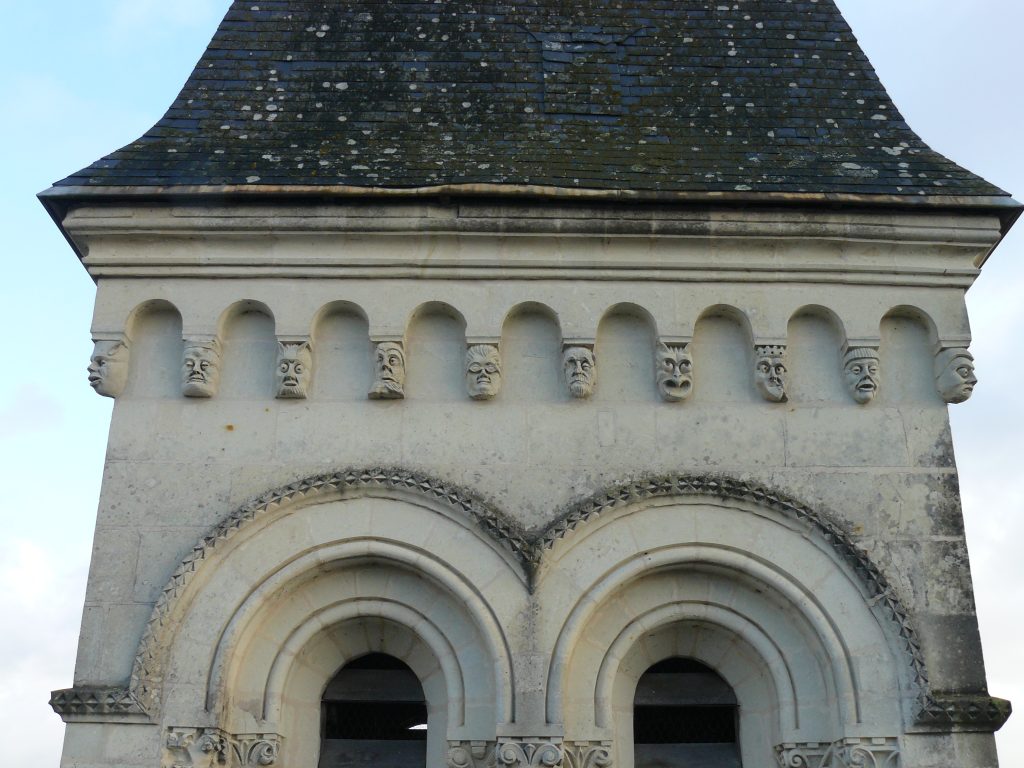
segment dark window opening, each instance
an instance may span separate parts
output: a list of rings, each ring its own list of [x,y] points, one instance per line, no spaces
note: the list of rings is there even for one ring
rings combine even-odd
[[[328,685],[323,695],[321,721],[321,752],[319,768],[350,768],[370,766],[377,768],[413,768],[426,766],[427,707],[419,680],[408,666],[396,658],[383,654],[368,654],[347,664]]]
[[[653,665],[639,680],[634,701],[634,734],[635,768],[741,768],[738,741],[738,705],[731,687],[714,671],[702,663],[686,658],[671,658]]]

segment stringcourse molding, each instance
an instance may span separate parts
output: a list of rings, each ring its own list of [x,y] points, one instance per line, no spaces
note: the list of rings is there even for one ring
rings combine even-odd
[[[568,505],[550,526],[531,536],[507,515],[463,489],[417,472],[394,468],[348,469],[312,476],[257,497],[235,510],[199,540],[165,585],[155,605],[137,652],[127,693],[151,716],[158,710],[166,648],[162,644],[177,602],[204,561],[241,529],[283,506],[364,490],[380,490],[417,495],[448,506],[471,520],[522,564],[532,585],[545,553],[568,534],[608,511],[658,498],[701,497],[750,503],[778,512],[817,533],[851,567],[863,585],[868,602],[894,624],[911,668],[911,677],[919,696],[918,722],[935,722],[935,713],[943,710],[948,718],[950,709],[936,702],[930,692],[926,665],[915,628],[903,603],[878,567],[825,512],[814,510],[779,491],[727,476],[696,474],[646,476],[614,484],[596,494]]]
[[[864,587],[869,604],[876,607],[895,627],[911,668],[912,679],[918,691],[919,714],[936,708],[930,693],[926,664],[918,636],[905,607],[890,583],[865,552],[825,513],[814,510],[781,492],[727,476],[715,475],[657,475],[644,477],[611,486],[592,496],[569,505],[541,535],[536,544],[543,551],[549,550],[560,540],[583,525],[614,509],[631,506],[649,499],[680,497],[701,497],[750,503],[775,511],[815,531],[853,570]]]

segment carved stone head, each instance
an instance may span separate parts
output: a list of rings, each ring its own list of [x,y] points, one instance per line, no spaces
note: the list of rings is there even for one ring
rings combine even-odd
[[[934,365],[934,370],[937,389],[945,402],[954,404],[966,401],[971,395],[977,383],[977,379],[974,370],[974,357],[966,348],[951,348],[942,350],[935,356]]]
[[[469,347],[466,354],[466,383],[467,391],[471,398],[479,400],[491,399],[499,393],[501,385],[501,361],[497,346],[484,344]]]
[[[208,341],[187,341],[184,349],[182,371],[183,394],[187,397],[208,398],[215,396],[219,385],[220,373],[220,345],[215,339]]]
[[[312,376],[312,357],[311,348],[309,342],[297,343],[287,343],[279,342],[276,375],[277,390],[276,397],[284,399],[306,399]]]
[[[693,361],[687,345],[669,345],[658,342],[655,359],[657,384],[659,392],[664,400],[671,402],[676,402],[684,400],[691,394],[693,387]]]
[[[127,382],[129,362],[128,346],[120,341],[96,341],[88,369],[88,378],[90,386],[100,395],[113,398],[117,397],[122,393]]]
[[[594,354],[589,348],[578,346],[565,348],[563,355],[563,368],[566,381],[571,395],[575,398],[587,398],[593,393],[596,383],[596,363]]]
[[[855,401],[860,404],[865,404],[872,400],[879,388],[880,383],[879,372],[879,356],[875,349],[868,347],[850,347],[844,355],[843,364],[844,377],[847,387]]]
[[[368,396],[372,399],[404,399],[405,367],[405,359],[403,347],[400,342],[381,342],[376,345],[375,370],[375,379]]]
[[[783,361],[785,350],[784,346],[762,345],[755,348],[756,357],[755,368],[755,383],[758,390],[766,400],[773,402],[782,402],[787,399],[786,390],[786,376],[787,370]]]

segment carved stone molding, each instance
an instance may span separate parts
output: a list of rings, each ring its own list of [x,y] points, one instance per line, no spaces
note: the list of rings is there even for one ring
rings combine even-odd
[[[201,539],[174,572],[158,598],[141,641],[133,667],[130,692],[148,714],[155,711],[164,674],[161,638],[178,599],[206,558],[242,528],[282,505],[358,489],[388,489],[421,495],[448,505],[465,515],[521,562],[531,580],[545,552],[569,533],[609,510],[655,498],[704,496],[753,503],[795,520],[815,531],[858,575],[871,605],[893,623],[910,664],[912,680],[920,695],[919,709],[927,708],[928,682],[925,661],[914,626],[897,593],[866,553],[827,515],[797,502],[779,491],[724,476],[712,475],[667,475],[647,477],[612,486],[563,510],[548,528],[531,537],[514,520],[460,488],[414,472],[390,468],[375,468],[317,475],[280,488],[251,501],[231,513]]]
[[[644,477],[625,483],[611,486],[595,495],[574,503],[562,511],[554,523],[544,530],[536,544],[542,550],[551,549],[557,542],[584,524],[608,511],[654,498],[706,496],[714,498],[749,502],[775,511],[814,529],[825,541],[856,573],[864,587],[870,604],[883,613],[895,627],[910,665],[912,678],[920,697],[927,695],[929,687],[925,660],[917,634],[908,612],[895,590],[864,550],[857,546],[844,530],[825,514],[802,504],[779,491],[725,476],[711,475],[657,475]]]
[[[537,553],[518,523],[456,486],[447,484],[425,475],[393,468],[373,468],[316,475],[277,489],[252,500],[233,512],[202,537],[174,572],[158,598],[144,632],[133,666],[130,690],[147,712],[154,712],[157,706],[164,673],[160,638],[179,598],[205,559],[240,529],[281,506],[298,501],[363,489],[387,489],[416,494],[447,505],[468,517],[520,561],[528,571]]]
[[[161,764],[162,768],[256,768],[276,765],[280,750],[281,737],[276,734],[229,734],[217,728],[175,727],[167,729]]]
[[[890,737],[879,738],[846,738],[830,743],[809,742],[805,743],[784,743],[775,747],[776,762],[779,768],[899,768],[901,763],[898,739]]]
[[[496,760],[495,743],[486,741],[450,741],[447,762],[448,768],[495,768]]]
[[[564,757],[564,768],[610,768],[613,764],[611,749],[611,742],[603,741],[601,742],[567,742],[563,745]]]
[[[529,740],[499,741],[496,751],[498,766],[507,766],[511,768],[563,768],[565,756],[562,744],[555,741],[527,739]]]
[[[91,687],[83,686],[53,691],[49,703],[52,709],[66,721],[83,717],[109,718],[113,719],[123,716],[145,716],[146,712],[134,694],[128,688],[112,687]]]
[[[984,695],[931,694],[923,699],[915,720],[916,725],[924,728],[942,731],[957,730],[961,731],[994,732],[1003,726],[1012,713],[1011,701]]]

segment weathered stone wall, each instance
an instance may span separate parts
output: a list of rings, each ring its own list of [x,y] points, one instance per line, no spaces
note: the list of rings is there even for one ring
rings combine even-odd
[[[294,712],[273,718],[238,703],[263,672],[246,671],[247,633],[224,642],[269,568],[353,532],[415,543],[461,572],[494,613],[510,655],[508,677],[460,693],[491,726],[449,723],[430,754],[473,741],[552,739],[584,752],[607,745],[620,766],[632,761],[616,723],[628,717],[632,689],[602,666],[601,642],[614,643],[623,616],[722,592],[733,611],[763,620],[771,638],[799,625],[776,664],[797,669],[849,659],[851,684],[795,682],[806,723],[788,722],[766,703],[780,692],[748,685],[756,717],[743,732],[750,765],[811,755],[819,741],[836,766],[858,749],[917,768],[947,767],[950,750],[966,755],[956,765],[995,766],[991,736],[928,734],[992,728],[973,602],[946,405],[962,396],[939,377],[951,353],[970,344],[963,294],[995,236],[994,222],[937,217],[733,216],[724,236],[686,230],[685,219],[660,224],[675,234],[659,237],[595,217],[597,232],[560,235],[558,218],[509,236],[415,232],[415,217],[385,233],[344,220],[314,232],[280,212],[235,231],[223,212],[186,211],[187,226],[158,210],[122,218],[85,212],[70,217],[99,285],[94,331],[98,355],[114,358],[96,389],[116,397],[75,684],[79,689],[128,687],[142,703],[122,717],[159,725],[73,725],[65,752],[67,765],[152,765],[146,745],[184,755],[162,728],[221,728],[229,743],[241,734],[284,733]],[[693,575],[661,576],[620,583],[604,597],[620,606],[573,629],[592,643],[555,650],[575,602],[600,582],[604,570],[657,547],[661,541],[744,553],[736,562],[707,557]],[[255,513],[244,537],[180,570],[209,532],[254,499],[317,475],[374,469],[344,495],[313,502],[352,511],[351,528],[333,521],[318,539],[309,482],[283,504],[295,514]],[[461,529],[360,500],[367,486],[398,494],[393,475],[443,499],[460,492],[485,509],[462,528],[483,531],[498,544],[457,547]],[[119,758],[90,742],[97,727],[142,731],[139,758]],[[772,583],[763,563],[783,564],[805,596],[765,598],[754,585]],[[678,607],[661,645],[714,648],[726,635],[682,636],[678,627],[691,614]],[[163,656],[157,693],[139,687],[146,636]],[[830,647],[800,601],[820,602],[839,636]],[[606,679],[605,715],[588,713],[586,684]],[[658,654],[635,651],[619,676],[633,681]],[[630,511],[595,513],[610,488]],[[246,620],[274,628],[270,598]],[[85,706],[73,719],[116,721],[118,715]],[[287,766],[311,764],[284,735]],[[171,595],[177,608],[154,626],[154,606]],[[696,592],[658,602],[674,582]],[[572,380],[577,358],[588,358],[581,388]],[[473,647],[487,645],[468,628],[455,633]],[[511,712],[492,703],[504,685]],[[876,385],[857,390],[859,366]],[[401,356],[399,373],[383,361],[391,351]],[[453,667],[480,670],[453,651]],[[476,376],[488,360],[493,368],[483,383]],[[205,360],[208,376],[188,378]],[[456,622],[458,608],[436,609]]]

